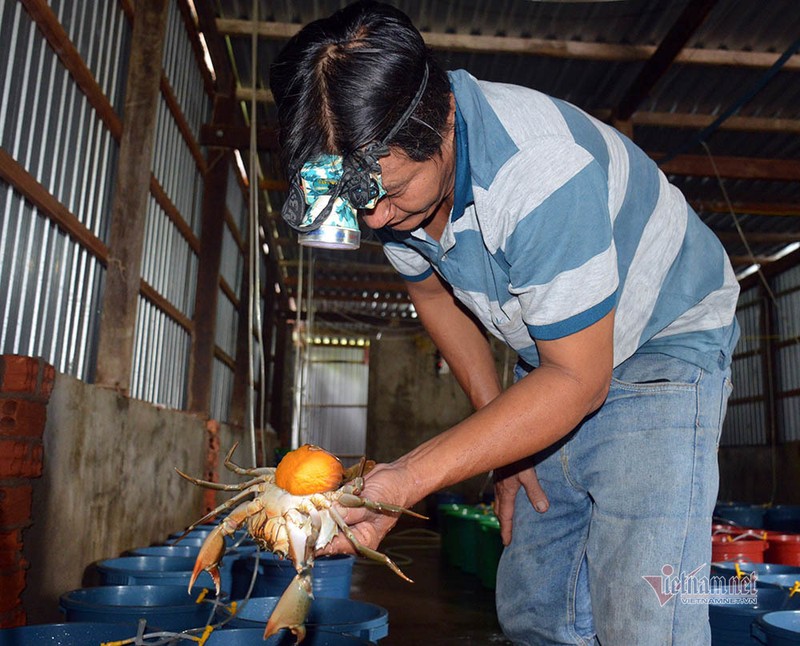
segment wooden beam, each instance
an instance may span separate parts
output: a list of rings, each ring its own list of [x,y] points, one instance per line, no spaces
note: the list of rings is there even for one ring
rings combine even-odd
[[[190,153],[194,159],[200,173],[205,175],[206,169],[205,160],[199,145],[195,139],[181,107],[165,74],[162,74],[160,82],[161,93]]]
[[[631,84],[614,110],[612,121],[626,121],[648,96],[674,62],[678,55],[690,38],[704,21],[718,0],[690,0],[653,54],[647,61]]]
[[[655,52],[657,47],[649,45],[628,45],[604,43],[594,43],[563,40],[463,34],[423,32],[422,35],[427,45],[435,49],[473,53],[504,53],[574,59],[622,62],[632,62],[648,60]],[[780,53],[687,48],[675,57],[675,63],[697,65],[745,67],[767,69],[780,57]],[[303,26],[295,23],[259,22],[256,30],[260,38],[285,40],[295,35]],[[222,35],[238,37],[250,36],[253,28],[251,21],[246,20],[217,18],[216,23],[217,29]],[[794,71],[800,70],[800,55],[793,55],[782,69]]]
[[[397,275],[397,270],[387,262],[383,264],[368,263],[347,261],[329,261],[315,260],[315,268],[318,270],[326,270],[342,272],[351,272],[359,274],[370,273],[384,273]],[[290,260],[279,260],[279,266],[286,268],[297,268],[300,262],[294,259]],[[289,241],[295,244],[297,241]]]
[[[22,195],[73,239],[102,263],[106,266],[108,257],[108,249],[104,242],[97,237],[73,214],[15,160],[4,149],[0,147],[0,177]]]
[[[202,124],[200,134],[200,145],[211,147],[231,148],[247,151],[250,147],[250,129],[245,126],[237,126],[225,124]],[[257,149],[262,150],[278,150],[278,144],[277,132],[272,128],[258,128],[257,137]]]
[[[328,290],[346,290],[349,292],[357,291],[361,292],[366,291],[372,292],[376,291],[385,292],[393,292],[406,293],[406,288],[405,283],[400,280],[395,281],[360,279],[356,277],[348,279],[320,278],[314,277],[314,284],[315,294],[317,289]],[[292,288],[296,287],[298,282],[297,276],[289,276],[286,280],[287,285]],[[329,298],[336,298],[330,294]]]
[[[112,204],[109,240],[109,254],[99,329],[96,378],[95,384],[128,393],[132,363],[136,316],[141,279],[140,272],[151,171],[150,166],[155,136],[162,54],[168,7],[168,0],[136,0],[124,110],[125,122],[121,140],[116,182]]]
[[[150,192],[160,207],[177,230],[196,254],[200,252],[200,241],[159,183],[153,174],[151,174],[150,183]]]
[[[765,244],[776,244],[797,242],[800,241],[800,232],[763,232],[745,231],[745,237],[748,243]],[[732,243],[741,242],[741,237],[737,231],[723,231],[715,230],[714,232],[722,242]]]
[[[732,255],[731,255],[728,256],[733,266],[741,266],[755,264],[761,265],[762,267],[775,262],[775,259],[767,256]]]
[[[276,179],[261,178],[259,182],[259,186],[260,190],[272,190],[277,191],[288,192],[288,183],[286,180]]]
[[[362,297],[360,294],[333,294],[314,290],[314,301],[325,302],[358,302],[366,304],[375,303],[403,303],[410,302],[410,298],[406,292],[395,291],[382,293],[375,299]],[[296,297],[298,295],[293,291],[291,291],[292,296]],[[304,302],[303,307],[303,311],[307,310]]]
[[[718,118],[713,115],[661,112],[635,112],[631,118],[633,125],[672,128],[699,129],[706,128]],[[721,130],[753,132],[776,132],[784,134],[800,134],[800,119],[742,116],[731,116],[720,125]],[[597,113],[598,118],[603,118]]]
[[[72,77],[79,88],[86,96],[99,117],[115,139],[119,140],[122,135],[122,122],[86,64],[59,22],[58,18],[50,8],[45,0],[21,0],[23,5],[63,65]]]
[[[763,216],[788,217],[796,217],[800,216],[800,203],[766,202],[735,202],[731,204],[735,213],[740,214]],[[699,212],[726,213],[730,211],[729,205],[725,201],[697,200],[691,202],[692,207]]]
[[[189,369],[188,410],[205,415],[210,414],[211,382],[216,345],[216,320],[224,222],[228,174],[230,155],[227,151],[212,148],[208,153],[208,170],[205,177],[201,215],[202,223],[194,315],[195,332],[192,338],[192,349]],[[213,120],[228,121],[233,117],[234,104],[229,97],[218,95],[215,100]]]
[[[179,0],[177,4],[182,16],[185,27],[189,35],[189,40],[194,54],[195,60],[203,80],[207,95],[212,98],[215,93],[215,79],[205,63],[205,54],[201,41],[201,34],[197,12],[196,2],[191,2],[191,6],[188,0]],[[212,59],[212,65],[214,69],[214,74],[218,77],[217,65],[209,51],[209,55]],[[208,41],[208,35],[202,33],[202,37],[206,42],[206,46],[210,49]],[[212,26],[217,39],[216,28],[212,21]],[[228,62],[223,59],[220,63]]]
[[[238,313],[236,331],[235,356],[234,374],[229,411],[229,421],[245,428],[247,419],[250,384],[249,366],[250,360],[249,340],[253,335],[249,313],[250,273],[247,269],[249,262],[249,247],[244,253],[244,270],[242,278],[241,299],[236,295],[224,279],[220,280],[221,287],[233,304]],[[252,382],[257,382],[257,374],[252,374]],[[256,429],[258,423],[256,418]]]
[[[800,160],[788,159],[768,159],[721,156],[713,159],[721,178],[736,179],[800,182]],[[708,157],[704,155],[680,155],[669,161],[660,165],[662,171],[667,174],[687,176],[715,177],[714,167]],[[664,156],[660,153],[649,152],[648,154],[657,161]]]
[[[251,87],[237,86],[235,94],[237,101],[241,101],[248,102],[252,101],[254,93]],[[274,98],[271,90],[265,89],[256,89],[255,94],[255,98],[257,102],[274,104]]]
[[[224,95],[232,92],[235,84],[234,77],[223,36],[218,30],[215,16],[214,5],[210,2],[203,0],[194,3],[198,19],[198,29],[204,36],[215,71],[217,87]]]
[[[275,316],[275,355],[273,365],[272,387],[270,394],[270,411],[269,420],[271,425],[278,435],[280,446],[289,447],[291,440],[291,432],[288,424],[284,427],[284,385],[286,381],[286,360],[288,343],[291,338],[288,321],[282,316]]]
[[[143,280],[140,281],[140,292],[142,296],[151,302],[161,311],[182,327],[191,335],[193,328],[193,322],[188,318],[169,301],[165,298],[153,287]]]

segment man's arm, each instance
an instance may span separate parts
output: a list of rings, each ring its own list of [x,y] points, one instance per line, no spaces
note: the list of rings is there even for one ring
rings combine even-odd
[[[488,341],[474,320],[461,307],[435,273],[420,282],[406,282],[409,294],[422,323],[475,408],[480,409],[500,394],[500,385],[494,361]]]
[[[613,331],[614,311],[577,333],[552,341],[537,341],[540,366],[462,422],[429,440],[391,464],[379,464],[366,476],[364,496],[409,508],[429,494],[473,476],[514,462],[543,450],[565,436],[577,426],[584,417],[599,408],[608,393],[613,362]],[[354,534],[364,544],[374,549],[398,519],[394,517],[361,509],[346,509],[344,515]],[[343,537],[338,537],[327,551],[353,551],[352,546]]]
[[[613,361],[613,328],[614,316],[613,311],[599,321],[572,335],[551,341],[536,341],[540,359],[540,366],[464,421],[421,445],[391,465],[404,472],[408,489],[415,502],[429,493],[483,472],[511,463],[540,451],[556,442],[576,427],[584,417],[597,409],[604,402],[609,387]]]

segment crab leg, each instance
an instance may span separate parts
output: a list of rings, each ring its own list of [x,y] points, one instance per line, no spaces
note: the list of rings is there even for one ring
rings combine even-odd
[[[264,481],[263,476],[256,477],[246,482],[237,484],[225,484],[208,481],[196,478],[187,474],[176,468],[175,471],[182,477],[195,485],[214,490],[229,491],[240,491]]]
[[[260,498],[241,504],[222,521],[208,536],[203,543],[197,557],[189,584],[190,592],[197,578],[202,571],[208,571],[214,581],[217,594],[220,593],[221,584],[218,566],[224,554],[225,549],[224,536],[231,535],[244,524],[247,518],[263,510],[263,502]]]
[[[361,555],[370,559],[384,564],[404,580],[413,583],[413,580],[406,576],[394,562],[386,555],[370,548],[360,543],[342,517],[335,509],[331,508],[329,510],[336,523],[353,545],[355,550]]]
[[[238,446],[238,441],[233,444],[233,445],[227,454],[223,464],[231,471],[239,475],[250,475],[261,476],[273,474],[275,470],[275,467],[245,468],[240,466],[231,461],[232,456]]]
[[[258,491],[245,490],[232,497],[196,521],[186,529],[184,533],[174,542],[177,543],[183,538],[192,530],[199,525],[212,518],[218,514],[234,506],[239,503],[250,495],[255,493]]]
[[[428,517],[408,509],[392,504],[374,501],[349,493],[342,493],[336,501],[343,506],[352,508],[363,507],[373,511],[382,512],[401,513],[428,521]]]
[[[264,635],[265,640],[284,628],[288,628],[296,637],[296,644],[302,642],[306,634],[304,622],[308,614],[313,596],[313,589],[310,566],[306,566],[295,576],[278,601],[267,623]]]

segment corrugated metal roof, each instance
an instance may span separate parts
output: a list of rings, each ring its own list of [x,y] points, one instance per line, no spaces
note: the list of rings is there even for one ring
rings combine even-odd
[[[436,55],[447,69],[464,68],[480,79],[525,85],[570,102],[605,120],[625,96],[647,60],[664,39],[689,3],[658,0],[633,0],[569,2],[521,0],[399,0],[392,3],[409,15],[425,36],[437,39]],[[692,140],[704,125],[666,126],[667,117],[685,119],[684,115],[704,116],[707,124],[736,102],[763,77],[771,63],[800,36],[800,14],[796,0],[772,0],[758,3],[718,0],[701,26],[689,37],[681,55],[656,82],[633,116],[633,140],[653,156],[673,152],[692,141],[685,154],[706,156],[705,149]],[[741,107],[736,117],[787,119],[778,130],[750,120],[738,123],[739,130],[720,128],[707,143],[713,157],[784,161],[763,171],[759,178],[725,177],[723,186],[738,209],[741,226],[750,233],[793,234],[800,232],[800,181],[795,178],[800,151],[800,56],[795,55],[788,67]],[[694,176],[680,172],[669,176],[697,208],[709,227],[720,232],[730,256],[745,256],[745,245],[731,236],[734,216],[719,210],[724,197],[718,180],[709,173]],[[348,3],[336,0],[259,0],[258,17],[265,22],[296,27],[328,15]],[[230,35],[230,51],[241,86],[252,87],[250,37]],[[263,37],[259,43],[257,88],[269,88],[269,66],[287,39]],[[215,0],[218,18],[251,20],[252,3],[248,0]],[[378,248],[367,246],[350,259],[364,265],[359,277],[369,276],[369,268],[386,265]],[[292,262],[298,257],[292,234],[277,220],[282,258]],[[785,247],[785,242],[772,240],[750,244],[756,256],[768,256]],[[281,167],[274,153],[263,153],[264,172],[279,180]],[[261,103],[257,117],[261,124],[275,125],[274,107]],[[276,210],[284,198],[281,190],[268,191],[268,200]],[[479,40],[479,46],[455,37],[501,37],[505,40]],[[700,56],[715,55],[713,64],[688,60]],[[503,50],[528,44],[536,53]],[[345,294],[353,273],[340,274]],[[769,180],[772,171],[793,178]],[[344,306],[341,300],[334,308],[360,309],[361,305]],[[773,210],[785,215],[763,215]]]

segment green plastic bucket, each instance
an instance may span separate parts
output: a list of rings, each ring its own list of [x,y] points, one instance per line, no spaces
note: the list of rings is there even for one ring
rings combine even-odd
[[[496,576],[498,564],[503,551],[503,546],[500,534],[500,523],[496,516],[492,514],[480,519],[479,526],[477,560],[477,575],[483,586],[494,590],[496,584]]]
[[[482,518],[486,515],[472,506],[468,506],[446,512],[445,520],[447,529],[447,541],[445,547],[447,551],[448,561],[468,573],[477,573],[478,536],[481,517]]]

